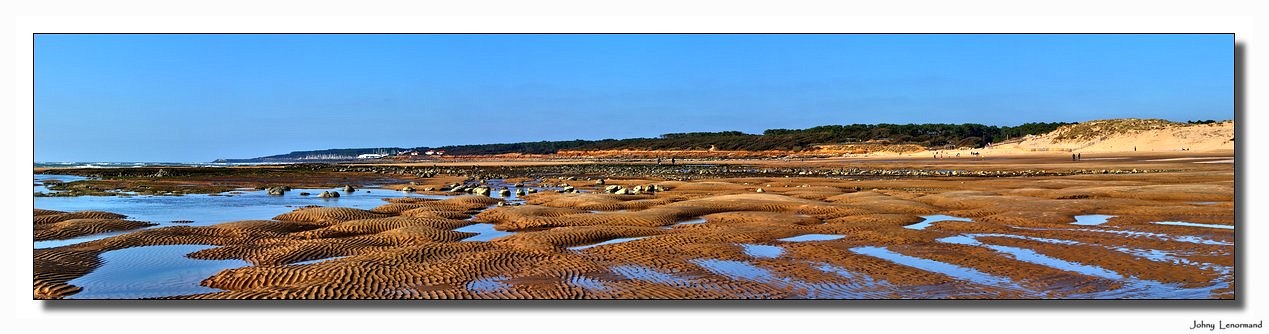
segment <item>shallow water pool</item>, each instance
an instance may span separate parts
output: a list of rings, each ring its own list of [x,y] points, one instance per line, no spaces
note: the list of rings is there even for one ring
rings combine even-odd
[[[1078,225],[1091,226],[1095,226],[1100,225],[1105,223],[1114,216],[1108,215],[1093,214],[1091,215],[1078,215],[1073,217],[1077,220],[1070,224]]]
[[[202,280],[223,270],[249,266],[248,262],[240,260],[206,260],[187,258],[186,254],[201,250],[216,247],[205,245],[167,245],[157,246],[136,247],[106,252],[99,255],[103,263],[100,267],[85,276],[71,280],[69,284],[82,287],[82,291],[66,298],[73,299],[133,299],[217,292],[222,290],[201,286]]]
[[[389,203],[382,199],[391,198],[412,197],[442,199],[446,196],[412,194],[384,189],[370,189],[358,190],[350,194],[336,188],[324,189],[294,189],[281,196],[268,195],[264,190],[255,190],[232,192],[217,195],[197,194],[174,196],[153,196],[149,195],[127,196],[34,197],[34,208],[72,212],[88,210],[106,211],[126,215],[127,219],[152,222],[164,226],[171,226],[173,221],[193,221],[182,225],[203,226],[232,221],[249,220],[265,220],[307,205],[348,207],[362,209],[370,209]],[[342,197],[334,198],[320,198],[316,196],[323,191],[339,191]],[[300,196],[299,192],[308,192],[314,195]]]
[[[1210,228],[1227,229],[1232,229],[1236,228],[1232,225],[1205,224],[1199,223],[1195,223],[1176,221],[1165,221],[1163,222],[1155,222],[1152,224],[1167,225],[1179,226],[1200,227]]]
[[[783,247],[766,245],[748,244],[740,244],[746,255],[757,258],[778,258],[784,251]]]
[[[645,235],[645,237],[641,237],[621,238],[613,239],[598,243],[594,244],[587,245],[581,246],[569,247],[570,250],[580,250],[603,245],[620,243],[625,242],[647,238]]]
[[[463,241],[489,241],[501,237],[514,234],[515,232],[499,231],[494,228],[495,224],[483,223],[474,224],[453,230],[459,232],[477,233],[477,235],[461,240]]]
[[[973,220],[968,218],[958,217],[946,215],[929,215],[925,216],[921,216],[925,219],[923,221],[918,223],[905,226],[904,227],[909,229],[922,230],[932,225],[933,223],[941,221],[954,221],[973,222]]]
[[[839,239],[844,238],[844,235],[826,234],[806,234],[797,236],[779,239],[777,241],[794,242],[801,242],[818,241],[835,240]]]
[[[884,247],[872,246],[853,247],[849,250],[858,254],[884,259],[898,264],[945,275],[958,279],[985,285],[1017,289],[1017,285],[1007,278],[992,275],[973,269],[933,260],[900,254]]]

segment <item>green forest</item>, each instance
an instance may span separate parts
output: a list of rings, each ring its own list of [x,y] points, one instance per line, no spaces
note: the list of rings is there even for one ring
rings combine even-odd
[[[421,150],[438,149],[452,155],[477,155],[510,153],[551,154],[561,150],[704,150],[712,147],[719,150],[744,150],[751,151],[774,150],[799,151],[812,148],[816,145],[873,142],[884,142],[896,144],[914,144],[932,148],[981,147],[988,143],[999,142],[1028,135],[1048,133],[1061,126],[1074,123],[1027,123],[1016,126],[990,126],[978,124],[865,124],[819,126],[807,129],[769,129],[760,134],[749,134],[737,131],[676,133],[664,134],[656,138],[642,138],[528,142],[501,144],[464,145],[415,148]]]
[[[536,154],[552,154],[562,150],[704,150],[708,149],[756,151],[773,150],[800,151],[814,148],[816,145],[862,143],[914,144],[932,148],[976,147],[1030,135],[1048,133],[1061,126],[1074,123],[1027,123],[1016,126],[990,126],[979,124],[871,124],[829,125],[803,129],[769,129],[760,134],[750,134],[737,131],[670,133],[653,138],[551,141],[444,146],[438,147],[416,147],[411,150],[444,150],[447,155],[484,155],[513,153]],[[395,148],[382,148],[332,149],[312,151],[299,151],[278,155],[249,159],[221,159],[216,162],[273,162],[330,157],[335,161],[340,156],[346,157],[369,153],[397,153],[409,149]]]

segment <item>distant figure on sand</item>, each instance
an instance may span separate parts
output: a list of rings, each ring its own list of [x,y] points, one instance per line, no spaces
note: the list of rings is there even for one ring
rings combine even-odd
[[[658,157],[656,161],[656,162],[658,165],[662,164],[662,158],[660,157]]]
[[[1076,154],[1074,153],[1072,153],[1072,161],[1075,161],[1076,159]]]
[[[1076,158],[1076,160],[1082,160],[1082,153],[1077,153]]]

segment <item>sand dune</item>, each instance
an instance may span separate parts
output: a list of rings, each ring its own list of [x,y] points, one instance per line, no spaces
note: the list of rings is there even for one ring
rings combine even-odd
[[[1234,150],[1234,123],[1230,121],[1210,124],[1196,124],[1174,123],[1160,120],[1138,119],[1117,119],[1113,120],[1092,121],[1065,126],[1045,135],[1029,136],[1019,142],[993,145],[990,152],[1011,151],[1124,152],[1161,152]]]

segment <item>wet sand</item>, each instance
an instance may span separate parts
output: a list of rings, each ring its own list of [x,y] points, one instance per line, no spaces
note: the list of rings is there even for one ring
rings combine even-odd
[[[1234,226],[1234,165],[1196,162],[1231,158],[1232,151],[1185,154],[1160,153],[1088,155],[1078,162],[1061,153],[975,158],[879,157],[709,163],[734,169],[646,169],[656,163],[483,165],[411,172],[403,166],[322,167],[323,181],[347,172],[368,177],[399,174],[382,186],[452,197],[387,199],[377,208],[307,207],[272,217],[202,226],[138,226],[108,212],[35,212],[36,233],[65,238],[109,231],[140,230],[77,244],[35,250],[34,298],[72,298],[84,288],[72,283],[104,266],[102,256],[129,256],[120,250],[179,245],[207,245],[185,255],[192,260],[239,260],[248,265],[222,270],[197,281],[166,298],[217,299],[433,299],[437,298],[626,299],[810,298],[861,299],[1136,298],[1233,299],[1234,230],[1217,227]],[[953,171],[958,173],[895,175],[842,173],[851,169]],[[455,184],[474,186],[491,178],[492,197],[448,191]],[[503,198],[496,194],[501,186],[524,182],[537,193]],[[1076,218],[1103,214],[1106,221],[1092,224]],[[622,195],[608,192],[614,185],[626,190]],[[583,193],[560,192],[566,185]],[[505,234],[485,234],[490,227]]]

